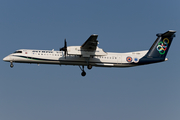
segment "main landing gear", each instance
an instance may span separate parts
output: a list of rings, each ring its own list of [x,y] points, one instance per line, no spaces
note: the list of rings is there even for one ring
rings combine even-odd
[[[84,72],[84,67],[83,65],[81,69],[80,65],[79,68],[80,68],[82,72],[81,75],[84,77],[86,74],[85,70]]]
[[[81,68],[81,66],[78,67],[80,68],[82,72],[81,74],[83,77],[87,74],[86,73],[84,70],[84,64]],[[89,70],[92,69],[92,65],[87,65],[87,67]]]
[[[10,66],[12,69],[14,66],[12,61],[9,63],[11,63]]]

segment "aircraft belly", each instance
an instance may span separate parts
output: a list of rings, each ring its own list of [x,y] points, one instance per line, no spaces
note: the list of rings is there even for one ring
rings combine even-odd
[[[123,63],[121,64],[115,64],[114,67],[130,67],[137,66],[137,64],[131,63]]]

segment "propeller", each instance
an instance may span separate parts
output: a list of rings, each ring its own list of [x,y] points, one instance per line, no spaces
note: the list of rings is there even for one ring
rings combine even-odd
[[[65,38],[64,43],[64,47],[60,48],[60,51],[64,51],[65,58],[66,58],[67,52],[67,43]]]

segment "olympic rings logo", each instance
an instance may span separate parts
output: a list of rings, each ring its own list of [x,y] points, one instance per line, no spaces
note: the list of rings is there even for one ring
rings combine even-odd
[[[164,38],[162,43],[162,41],[161,40],[158,44],[157,49],[161,55],[164,54],[167,48],[169,43],[169,39],[168,38]]]

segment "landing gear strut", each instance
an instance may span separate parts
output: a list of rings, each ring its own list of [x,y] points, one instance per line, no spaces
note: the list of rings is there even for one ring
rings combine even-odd
[[[81,75],[84,76],[86,75],[86,72],[84,71],[84,67],[83,65],[81,69],[80,65],[79,67],[82,71]]]
[[[9,63],[11,63],[10,66],[12,69],[14,66],[12,61]]]

